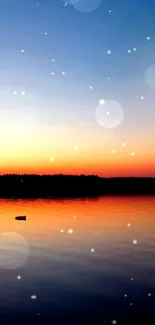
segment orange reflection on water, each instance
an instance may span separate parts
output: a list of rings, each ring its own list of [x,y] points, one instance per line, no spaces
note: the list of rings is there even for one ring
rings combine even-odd
[[[7,231],[11,231],[19,233],[31,241],[41,235],[45,237],[45,239],[49,238],[56,241],[63,236],[68,236],[68,230],[73,228],[72,238],[85,237],[85,239],[91,235],[96,238],[104,235],[105,238],[118,239],[119,233],[121,237],[138,234],[138,236],[145,238],[148,235],[153,237],[155,228],[155,196],[129,197],[112,197],[104,196],[100,198],[63,200],[0,200],[0,217],[1,233]],[[27,221],[16,221],[14,217],[18,215],[27,215]],[[61,233],[61,229],[63,230],[63,234]]]

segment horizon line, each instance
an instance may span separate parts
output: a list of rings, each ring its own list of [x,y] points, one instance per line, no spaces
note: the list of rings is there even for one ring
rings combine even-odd
[[[17,176],[21,177],[28,176],[50,176],[50,177],[54,176],[75,177],[95,177],[107,179],[127,179],[131,178],[138,179],[155,179],[155,176],[108,176],[110,177],[104,176],[100,176],[96,174],[60,174],[62,173],[56,174],[36,174],[34,173],[30,174],[26,173],[28,174],[23,173],[25,174],[10,173],[12,174],[5,173],[7,174],[0,174],[0,177],[7,176]]]

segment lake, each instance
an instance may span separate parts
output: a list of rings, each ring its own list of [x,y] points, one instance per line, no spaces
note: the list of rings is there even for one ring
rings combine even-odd
[[[142,320],[146,324],[153,324],[155,320],[155,196],[129,197],[112,197],[104,196],[99,198],[62,200],[49,199],[41,200],[0,200],[0,318],[2,324],[18,323],[23,324],[65,324],[70,325],[95,324],[142,324]],[[18,221],[14,219],[19,215],[27,215],[27,221]]]

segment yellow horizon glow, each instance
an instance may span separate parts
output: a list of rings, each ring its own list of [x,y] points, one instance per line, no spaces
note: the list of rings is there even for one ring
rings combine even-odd
[[[155,154],[152,148],[154,143],[144,141],[144,137],[140,133],[135,145],[134,136],[130,132],[122,139],[119,132],[117,138],[107,130],[100,128],[95,129],[87,128],[81,128],[56,126],[52,127],[41,127],[37,124],[32,125],[28,129],[27,126],[18,128],[14,125],[9,124],[0,128],[0,146],[1,150],[0,169],[0,174],[13,173],[23,174],[24,173],[47,174],[97,174],[100,176],[140,176],[155,175]],[[114,150],[114,154],[110,153]],[[49,160],[53,157],[53,161]],[[124,143],[128,145],[123,146]],[[132,156],[133,151],[134,155]]]

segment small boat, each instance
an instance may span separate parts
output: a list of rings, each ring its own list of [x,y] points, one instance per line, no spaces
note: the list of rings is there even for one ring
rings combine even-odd
[[[26,221],[26,216],[16,216],[15,219],[18,220],[22,221]]]

